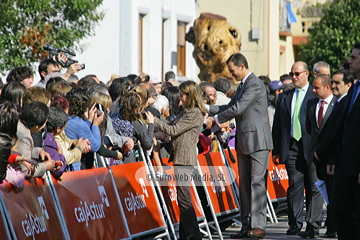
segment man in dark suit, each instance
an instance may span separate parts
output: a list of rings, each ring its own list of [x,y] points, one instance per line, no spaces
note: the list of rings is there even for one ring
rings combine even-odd
[[[306,231],[298,233],[300,237],[319,237],[319,228],[321,227],[323,199],[315,184],[318,180],[316,169],[316,159],[314,159],[314,153],[317,146],[318,136],[323,130],[323,126],[327,121],[333,108],[336,98],[332,93],[331,88],[331,79],[328,75],[320,74],[315,79],[313,83],[313,91],[316,98],[309,100],[307,108],[308,110],[306,125],[307,132],[310,134],[310,139],[308,151],[306,159],[309,170],[309,178],[311,185],[311,192],[306,191],[306,197],[311,199],[310,204],[308,207],[308,211],[307,218],[311,216],[311,219],[307,219]]]
[[[317,174],[318,178],[325,181],[329,203],[327,206],[327,216],[325,224],[327,228],[324,238],[336,238],[336,232],[331,210],[332,206],[332,201],[331,197],[333,192],[333,183],[335,167],[335,162],[337,162],[341,159],[342,147],[341,140],[342,136],[339,136],[338,131],[340,127],[343,113],[345,99],[346,99],[349,88],[352,86],[354,79],[353,75],[348,72],[349,71],[339,70],[333,74],[331,82],[331,87],[333,94],[337,99],[335,104],[327,121],[323,123],[321,131],[319,133],[316,151],[315,151],[314,155],[318,161],[317,164]],[[338,144],[332,145],[331,144],[333,138],[340,140]],[[334,154],[334,152],[339,152],[338,154]]]
[[[231,236],[236,239],[245,237],[264,238],[265,236],[267,196],[265,182],[265,173],[268,165],[269,151],[273,148],[269,120],[267,112],[267,94],[264,83],[249,70],[246,58],[241,53],[235,53],[227,61],[229,71],[239,84],[240,84],[235,95],[227,105],[218,106],[211,104],[209,114],[218,114],[213,117],[219,125],[220,124],[235,118],[237,127],[236,134],[236,149],[239,167],[240,184],[239,188],[240,196],[240,208],[242,227],[241,231]]]
[[[287,190],[288,220],[289,228],[286,233],[289,235],[295,235],[299,233],[303,224],[304,187],[309,194],[312,188],[309,179],[309,175],[314,173],[309,173],[306,159],[310,140],[310,136],[306,129],[306,125],[307,105],[308,101],[314,98],[312,87],[309,83],[308,79],[309,75],[308,65],[304,62],[299,61],[294,63],[289,74],[292,76],[292,80],[295,88],[287,91],[279,95],[279,103],[276,108],[272,133],[274,142],[273,159],[274,164],[285,164],[289,179],[289,186]],[[307,220],[311,222],[311,212],[308,208],[311,204],[311,195],[307,195]]]
[[[360,99],[359,95],[360,89],[360,82],[356,80],[356,83],[349,89],[348,96],[344,101],[343,122],[343,126],[339,127],[341,139],[334,138],[335,143],[332,145],[337,145],[342,144],[342,148],[338,150],[335,154],[341,154],[342,149],[342,156],[339,162],[336,163],[334,178],[334,186],[332,200],[332,208],[333,218],[339,239],[360,239],[360,159],[360,153],[359,149],[360,143],[360,130],[359,126],[360,112]],[[356,43],[351,53],[349,62],[350,66],[350,71],[358,80],[360,77],[360,43]]]

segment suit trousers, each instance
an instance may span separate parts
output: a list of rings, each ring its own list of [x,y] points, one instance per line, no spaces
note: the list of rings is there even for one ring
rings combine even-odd
[[[237,150],[238,163],[239,167],[240,184],[239,188],[240,198],[240,208],[241,220],[244,229],[249,230],[254,228],[258,228],[265,230],[266,223],[267,197],[265,181],[264,177],[268,166],[269,154],[269,150],[262,150],[246,155],[242,154],[240,150]]]
[[[326,175],[325,177],[325,181],[327,193],[328,195],[329,203],[327,206],[327,217],[325,221],[325,226],[329,229],[335,230],[333,218],[331,209],[332,209],[332,199],[333,192],[334,176],[332,175]]]
[[[336,232],[337,230],[338,238],[340,240],[351,240],[360,239],[360,186],[358,183],[358,176],[349,175],[344,172],[341,166],[336,165],[335,173],[334,178],[334,184],[332,200],[332,214]]]
[[[190,187],[193,173],[194,170],[192,166],[183,166],[175,165],[175,175],[182,176],[184,180],[180,181],[176,181],[177,197],[178,204],[180,211],[180,229],[179,227],[180,240],[201,240],[202,236],[200,232],[194,208],[192,203]]]
[[[308,226],[316,229],[321,228],[323,199],[314,183],[318,180],[314,162],[308,165],[303,153],[303,145],[301,141],[296,141],[295,139],[291,139],[288,159],[286,160],[285,164],[289,179],[289,186],[287,191],[288,221],[289,226],[297,225],[297,227],[301,229],[303,224],[304,189],[305,187],[306,199],[306,221]]]

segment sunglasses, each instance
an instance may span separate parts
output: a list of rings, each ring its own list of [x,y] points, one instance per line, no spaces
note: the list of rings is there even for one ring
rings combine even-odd
[[[306,72],[307,71],[302,71],[302,72],[298,72],[292,73],[294,72],[289,72],[289,74],[292,78],[295,74],[296,77],[300,76],[301,73]]]

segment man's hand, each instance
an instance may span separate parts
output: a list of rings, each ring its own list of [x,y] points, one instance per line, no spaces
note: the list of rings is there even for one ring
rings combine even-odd
[[[146,79],[144,78],[149,75],[143,72],[141,72],[139,76],[135,78],[134,83],[136,84],[140,84],[144,82],[145,82]]]
[[[213,117],[209,117],[207,113],[204,118],[204,122],[207,126],[206,129],[210,129],[214,127],[216,123]]]
[[[123,156],[121,152],[117,152],[117,157],[114,159],[119,160],[123,158]]]
[[[154,123],[155,116],[154,118],[154,116],[151,112],[147,111],[149,112],[145,112],[146,118],[146,122],[149,123]]]
[[[128,137],[128,141],[124,144],[124,148],[125,146],[124,151],[125,151],[127,152],[133,149],[134,147],[134,142],[132,138]]]
[[[43,149],[41,149],[39,153],[39,155],[40,159],[44,161],[52,159],[51,158],[49,153],[48,153]]]
[[[33,175],[34,171],[35,171],[34,166],[34,165],[26,161],[21,161],[21,164],[26,167],[28,171],[28,175]]]
[[[316,152],[314,152],[314,156],[319,162],[320,160]]]
[[[81,138],[76,142],[75,146],[77,146],[81,147],[82,151],[83,149],[82,153],[84,154],[88,153],[91,149],[90,143],[88,139],[85,139]]]
[[[223,122],[225,123],[218,124],[221,130],[223,127],[224,129],[228,129],[230,125],[229,122]]]
[[[78,63],[75,63],[71,64],[67,70],[64,75],[65,75],[66,80],[68,80],[70,77],[71,76],[81,70],[82,70],[82,68],[80,64]]]
[[[280,162],[279,159],[279,155],[273,155],[272,158],[273,164],[277,166]]]
[[[55,161],[51,159],[48,160],[44,162],[44,163],[46,167],[46,170],[51,171],[55,168]]]
[[[335,165],[326,165],[327,173],[329,175],[334,175],[335,171]]]

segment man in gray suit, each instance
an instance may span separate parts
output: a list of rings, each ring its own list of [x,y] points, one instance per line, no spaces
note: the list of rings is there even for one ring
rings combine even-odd
[[[239,188],[240,194],[240,209],[242,225],[241,231],[231,236],[231,238],[241,238],[248,237],[265,238],[266,214],[266,197],[265,174],[268,164],[269,152],[273,147],[269,121],[267,110],[267,95],[265,86],[262,81],[249,70],[246,58],[241,53],[235,53],[227,61],[228,68],[231,74],[240,85],[239,86],[235,95],[227,105],[218,106],[211,104],[209,114],[215,114],[214,119],[220,126],[231,119],[235,118],[237,127],[236,134],[236,146],[239,168],[240,184]]]

